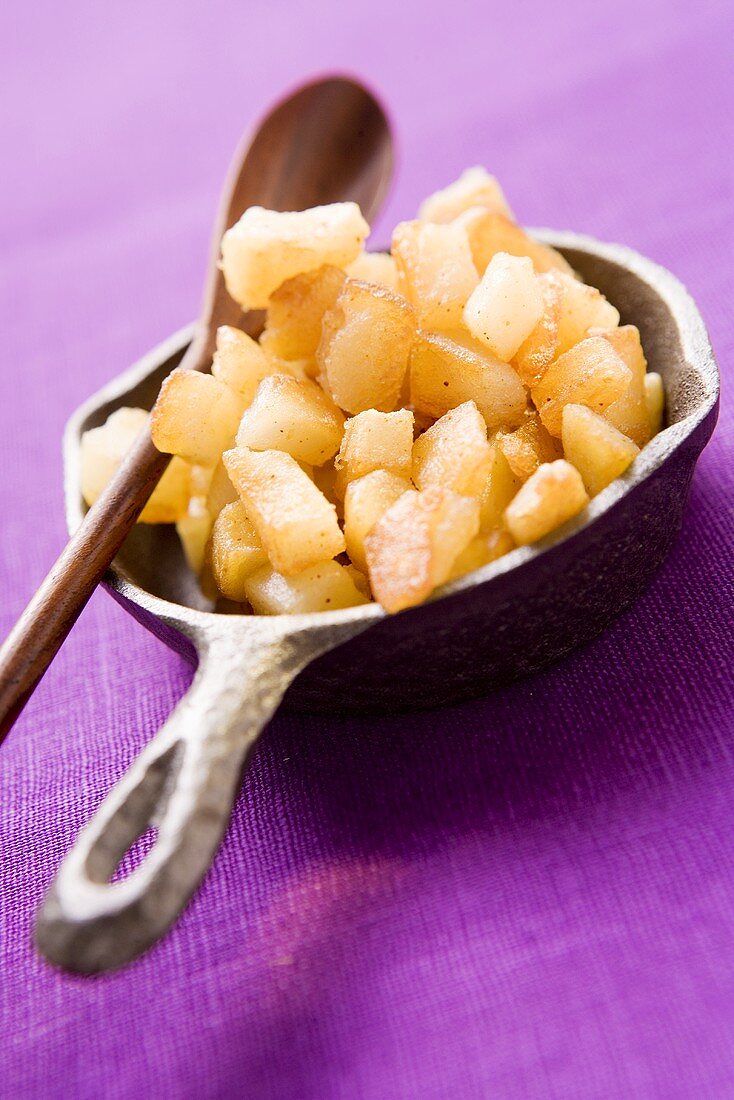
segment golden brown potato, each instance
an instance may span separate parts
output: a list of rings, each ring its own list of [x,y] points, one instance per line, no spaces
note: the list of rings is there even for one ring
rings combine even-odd
[[[587,338],[562,355],[549,366],[531,392],[534,403],[547,430],[556,437],[561,436],[563,406],[570,403],[583,404],[597,412],[602,413],[627,390],[631,381],[631,372],[606,338],[596,336]]]
[[[407,367],[415,326],[413,309],[403,297],[386,288],[348,278],[334,308],[324,316],[321,341],[316,356],[320,371],[320,382],[339,407],[352,414],[371,409],[390,413],[397,405]]]
[[[430,417],[437,418],[466,401],[474,401],[485,420],[490,431],[503,427],[512,428],[522,423],[527,405],[526,392],[516,372],[508,365],[493,357],[488,350],[481,353],[446,337],[419,331],[413,344],[410,361],[410,403],[418,411]]]
[[[452,567],[448,580],[453,580],[482,567],[503,556],[514,548],[514,543],[508,532],[503,529],[495,529],[486,534],[480,534],[473,539],[456,559]]]
[[[453,493],[447,489],[434,488],[421,492],[407,491],[378,521],[366,539],[366,554],[371,588],[376,599],[391,613],[421,603],[436,587],[445,582],[457,557],[477,533],[479,526],[479,505],[476,499]]]
[[[151,416],[151,433],[154,444],[160,452],[178,455],[194,465],[215,466],[224,451],[233,442],[245,405],[244,399],[216,378],[193,371],[175,371],[164,380]]]
[[[563,290],[561,304],[558,331],[557,355],[563,354],[586,337],[591,329],[609,330],[617,327],[620,319],[619,312],[598,290],[572,277],[561,273],[558,278]]]
[[[505,456],[514,475],[522,481],[527,480],[541,464],[553,461],[563,456],[557,441],[548,433],[536,413],[528,416],[520,427],[511,433],[497,433],[496,444]]]
[[[491,445],[490,465],[488,475],[479,498],[480,502],[480,530],[484,535],[502,526],[505,510],[520,488],[522,481],[513,472],[505,456],[495,440]]]
[[[571,267],[559,252],[532,239],[523,229],[501,213],[475,208],[467,210],[457,218],[457,223],[465,229],[468,235],[475,265],[480,275],[484,273],[491,259],[498,253],[503,252],[514,256],[530,258],[537,274],[557,270],[573,276]]]
[[[188,565],[193,572],[198,575],[201,571],[204,564],[206,548],[212,528],[212,520],[204,498],[197,496],[191,498],[186,514],[177,521],[176,527]]]
[[[517,257],[504,253],[497,253],[490,262],[479,284],[467,302],[463,314],[464,323],[474,338],[487,346],[493,355],[506,362],[511,359],[534,329],[543,314],[543,297],[540,285],[528,257]]]
[[[227,598],[237,602],[247,601],[245,581],[253,571],[269,563],[267,555],[252,523],[248,520],[244,506],[240,500],[225,506],[214,523],[211,536],[210,557],[213,576],[219,592]]]
[[[564,284],[555,271],[537,277],[543,300],[543,311],[536,325],[519,348],[511,362],[525,385],[531,387],[539,380],[558,352],[560,318],[564,292]]]
[[[524,483],[505,511],[505,524],[516,544],[522,546],[539,540],[580,512],[589,501],[580,473],[568,461],[561,459],[543,465]]]
[[[650,436],[653,436],[663,429],[664,423],[665,395],[662,377],[657,372],[648,372],[644,378],[645,398],[649,421]]]
[[[464,306],[479,282],[466,233],[461,227],[453,224],[443,225],[415,221],[399,223],[393,234],[392,251],[399,277],[399,288],[413,305],[420,325],[429,330],[449,330],[461,326]]]
[[[246,333],[230,326],[220,326],[217,331],[215,352],[212,364],[212,375],[240,395],[248,405],[252,400],[259,384],[262,379],[273,372],[273,366],[258,343]]]
[[[272,450],[256,452],[243,446],[224,453],[224,464],[245,508],[246,513],[263,545],[274,568],[280,573],[291,575],[334,557],[346,549],[344,537],[339,527],[335,508],[323,495],[291,456],[282,452]]]
[[[237,444],[256,450],[281,450],[289,454],[298,461],[320,466],[334,456],[340,445],[344,427],[344,415],[316,383],[282,375],[271,375],[261,382],[253,401],[242,417],[237,435]]]
[[[387,287],[395,291],[398,291],[398,275],[394,258],[390,254],[379,252],[362,252],[346,269],[346,273],[350,278]]]
[[[488,478],[491,461],[491,448],[487,438],[486,424],[475,403],[469,400],[445,414],[417,439],[413,446],[412,478],[417,488],[422,491],[437,485],[467,496],[480,496]]]
[[[237,500],[238,495],[221,458],[214,469],[206,500],[207,508],[213,522],[217,517],[224,506]]]
[[[266,317],[265,328],[260,340],[261,345],[274,359],[309,361],[314,360],[321,335],[322,322],[325,313],[333,307],[345,281],[345,273],[332,265],[324,265],[318,269],[297,275],[287,280],[271,295]]]
[[[344,503],[344,512],[345,520],[344,531],[348,556],[362,572],[367,573],[367,564],[365,552],[365,540],[381,516],[406,492],[413,488],[409,479],[384,470],[375,470],[348,483]]]
[[[245,309],[267,308],[271,296],[284,282],[299,274],[315,270],[326,264],[342,267],[356,260],[370,230],[356,203],[348,202],[316,207],[305,211],[280,213],[255,206],[248,208],[237,223],[224,234],[221,247],[222,256],[221,265],[227,289],[232,297]]]
[[[265,615],[288,614],[300,614],[338,610],[366,604],[370,600],[358,588],[348,568],[330,560],[314,565],[295,575],[284,576],[267,564],[246,577],[243,585],[248,600],[256,614]]]
[[[595,496],[626,470],[639,452],[639,447],[605,419],[584,406],[569,404],[563,408],[562,438],[565,457],[579,471],[590,496]]]
[[[339,494],[341,487],[345,491],[348,482],[361,477],[375,470],[384,470],[408,479],[411,471],[414,419],[411,410],[401,409],[392,413],[381,413],[374,410],[367,410],[346,421],[340,449],[335,461],[335,468],[341,474],[336,490]]]
[[[598,333],[606,338],[628,367],[632,377],[627,390],[604,411],[604,418],[639,446],[643,446],[649,441],[651,434],[645,399],[645,379],[647,364],[641,344],[639,331],[635,326],[626,325]]]
[[[422,222],[449,223],[468,209],[477,208],[487,211],[500,213],[508,218],[513,217],[499,182],[482,167],[473,167],[464,170],[457,180],[443,189],[429,196],[420,206],[418,216]]]

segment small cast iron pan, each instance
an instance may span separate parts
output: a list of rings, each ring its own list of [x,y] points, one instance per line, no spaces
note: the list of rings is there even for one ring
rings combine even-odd
[[[647,445],[625,475],[599,494],[583,513],[534,546],[519,549],[444,588],[427,604],[390,618],[376,605],[320,614],[274,617],[215,614],[204,600],[184,560],[174,528],[139,526],[130,535],[105,582],[115,598],[140,622],[199,667],[190,690],[76,840],[46,898],[35,929],[39,948],[50,960],[72,971],[91,973],[119,967],[153,944],[177,917],[208,868],[228,822],[243,767],[258,736],[280,703],[303,711],[336,714],[380,712],[436,707],[482,694],[552,663],[597,635],[635,600],[668,552],[680,526],[694,466],[716,424],[719,376],[704,324],[691,297],[670,273],[629,249],[570,234],[539,232],[536,236],[560,249],[585,280],[598,288],[620,309],[622,321],[638,325],[651,369],[663,375],[667,398],[667,428]],[[65,489],[69,528],[75,528],[84,513],[79,486],[79,443],[82,432],[100,424],[120,405],[151,407],[161,382],[179,360],[192,334],[187,330],[171,338],[85,404],[70,420],[65,437]],[[109,883],[124,853],[151,823],[157,825],[157,839],[142,863],[123,881]]]

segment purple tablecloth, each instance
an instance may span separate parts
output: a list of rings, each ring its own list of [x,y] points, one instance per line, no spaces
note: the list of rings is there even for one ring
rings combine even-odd
[[[0,754],[0,1094],[4,1097],[368,1098],[419,1097],[729,1097],[734,1095],[734,721],[732,595],[734,425],[726,396],[717,434],[701,460],[681,540],[643,599],[598,642],[547,673],[471,705],[407,718],[342,721],[278,715],[261,741],[217,864],[174,932],[144,959],[120,974],[84,981],[53,972],[30,949],[33,912],[74,835],[186,688],[191,671],[102,593],[96,595]],[[63,543],[60,438],[65,418],[82,399],[195,314],[210,222],[223,170],[242,128],[285,86],[326,68],[353,69],[379,88],[394,112],[400,145],[399,175],[382,227],[412,214],[420,197],[478,161],[498,173],[521,219],[630,243],[678,273],[701,303],[727,383],[734,350],[732,7],[725,0],[532,3],[437,3],[223,3],[27,4],[12,0],[0,17],[2,187],[0,473],[0,628],[8,628]]]

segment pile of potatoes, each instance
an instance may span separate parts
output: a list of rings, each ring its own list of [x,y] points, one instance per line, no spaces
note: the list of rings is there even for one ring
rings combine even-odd
[[[418,604],[444,583],[543,537],[574,516],[627,467],[662,424],[664,396],[660,375],[649,373],[637,328],[619,324],[619,312],[598,290],[581,282],[560,253],[534,240],[514,221],[498,182],[483,169],[474,168],[424,202],[416,219],[396,226],[390,255],[364,251],[369,228],[355,203],[343,203],[285,214],[252,207],[223,237],[221,265],[228,291],[244,310],[266,309],[265,327],[258,341],[234,327],[220,328],[210,374],[176,371],[165,381],[150,418],[154,444],[174,457],[140,518],[147,523],[175,523],[189,561],[209,596],[219,595],[259,614],[312,612],[350,607],[375,599],[390,613]],[[82,492],[93,504],[147,418],[143,409],[121,409],[82,439]]]

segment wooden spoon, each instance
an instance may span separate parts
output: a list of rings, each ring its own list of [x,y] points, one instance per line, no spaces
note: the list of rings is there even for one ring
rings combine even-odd
[[[209,371],[218,327],[223,324],[258,331],[260,316],[244,313],[228,294],[218,265],[220,237],[253,204],[277,210],[295,210],[336,201],[356,201],[369,222],[377,212],[389,186],[393,160],[390,127],[383,110],[372,94],[352,79],[333,77],[307,84],[279,103],[240,147],[225,185],[216,222],[202,310],[195,337],[178,369]],[[26,608],[0,650],[0,743],[7,734],[139,516],[171,458],[156,451],[146,427],[102,495],[94,504]]]

